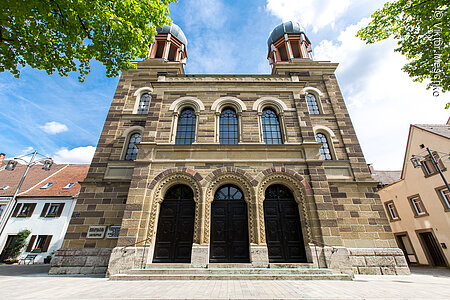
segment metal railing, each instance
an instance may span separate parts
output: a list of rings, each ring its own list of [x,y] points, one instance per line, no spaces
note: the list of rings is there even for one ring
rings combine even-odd
[[[323,246],[322,249],[323,261],[324,259],[325,267],[323,268],[328,268],[328,266],[324,247],[331,247],[332,249],[331,255],[332,254],[338,249],[336,247],[329,245],[326,244],[322,242],[310,239],[312,240],[309,240],[313,243],[314,243],[315,252],[317,263],[318,268],[321,268],[318,252],[317,254],[317,244]]]
[[[141,269],[145,269],[146,268],[146,264],[144,262],[145,258],[145,254],[147,250],[148,246],[147,247],[147,242],[152,239],[150,236],[149,238],[135,242],[135,243],[123,246],[121,250],[125,252],[123,253],[126,253],[126,248],[129,247],[136,246],[136,245],[144,242],[140,267]]]

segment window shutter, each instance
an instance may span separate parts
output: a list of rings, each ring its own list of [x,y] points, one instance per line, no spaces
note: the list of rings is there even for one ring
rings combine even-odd
[[[30,207],[31,207],[27,215],[27,217],[31,217],[33,213],[36,206],[36,203],[31,203]]]
[[[26,247],[26,252],[28,252],[32,251],[33,245],[35,241],[37,236],[36,235],[32,235],[28,244],[27,249]]]
[[[56,217],[60,217],[64,208],[64,205],[66,204],[62,203],[61,203],[58,210]]]
[[[43,252],[47,252],[52,238],[52,235],[48,235],[46,238],[45,242],[41,251]]]
[[[17,203],[14,210],[12,217],[17,217],[18,214],[20,210],[22,205],[21,203]]]
[[[45,204],[41,213],[40,217],[45,217],[46,214],[49,206],[49,203],[45,203]]]

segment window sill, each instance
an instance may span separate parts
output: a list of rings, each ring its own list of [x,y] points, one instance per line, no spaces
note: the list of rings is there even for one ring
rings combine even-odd
[[[401,221],[401,219],[399,218],[395,218],[397,219],[390,219],[391,224],[393,222]]]
[[[427,213],[423,213],[425,214],[416,215],[413,217],[418,218],[429,216],[429,214]]]
[[[424,177],[427,178],[431,177],[437,174],[439,174],[439,172],[437,171],[431,174],[424,174]],[[448,168],[445,168],[441,169],[441,172],[445,172],[447,169]]]

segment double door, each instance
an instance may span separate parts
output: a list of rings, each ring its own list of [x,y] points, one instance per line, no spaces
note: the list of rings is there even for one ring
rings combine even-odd
[[[247,213],[247,205],[239,188],[233,185],[226,185],[217,190],[211,209],[211,233],[210,256],[210,262],[217,263],[250,263],[249,254],[248,220]]]
[[[272,185],[267,188],[264,203],[264,209],[266,236],[266,240],[268,248],[269,262],[274,263],[298,263],[307,261],[301,228],[298,207],[290,190],[281,185]]]
[[[190,263],[192,250],[195,210],[195,205],[192,190],[188,187],[184,185],[177,185],[168,191],[161,205],[158,223],[153,262],[158,263]]]

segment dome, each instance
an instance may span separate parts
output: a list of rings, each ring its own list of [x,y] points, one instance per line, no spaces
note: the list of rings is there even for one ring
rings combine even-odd
[[[281,24],[274,28],[269,37],[267,42],[270,52],[270,45],[277,41],[278,40],[286,34],[297,34],[304,33],[306,37],[306,34],[304,28],[297,22],[292,21],[288,21]]]
[[[157,33],[160,34],[169,34],[169,33],[173,36],[183,44],[187,47],[187,40],[183,32],[179,26],[173,23],[171,24],[173,25],[163,25],[163,27],[156,27]]]

